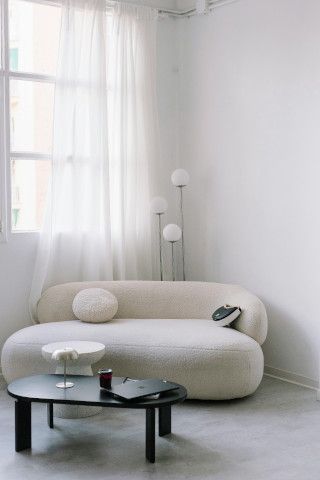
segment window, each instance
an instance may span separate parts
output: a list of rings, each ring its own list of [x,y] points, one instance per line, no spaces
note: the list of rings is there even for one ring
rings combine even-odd
[[[42,3],[31,0],[2,0],[2,20],[3,42],[1,46],[2,58],[0,73],[0,100],[1,118],[4,123],[0,133],[5,132],[5,141],[0,144],[5,146],[5,150],[0,152],[1,158],[6,158],[5,171],[1,170],[1,212],[2,226],[5,225],[5,217],[7,212],[8,224],[13,232],[38,230],[42,222],[47,188],[51,165],[53,120],[54,88],[59,41],[61,8],[53,3]],[[8,206],[4,207],[6,195]],[[7,182],[3,181],[6,173]],[[5,195],[6,188],[9,194]]]

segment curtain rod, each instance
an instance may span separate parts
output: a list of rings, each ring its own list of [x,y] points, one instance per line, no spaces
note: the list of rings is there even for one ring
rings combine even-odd
[[[168,17],[183,18],[192,16],[197,15],[197,11],[195,7],[184,11],[182,10],[166,9],[159,7],[153,7],[145,3],[139,2],[125,2],[125,0],[106,0],[106,3],[114,4],[115,3],[127,3],[134,6],[144,6],[152,8],[158,10],[160,16],[164,17]],[[216,8],[220,7],[240,1],[241,0],[209,0],[209,10],[213,10]],[[63,2],[63,0],[26,0],[35,3],[47,4],[55,6],[60,6]]]

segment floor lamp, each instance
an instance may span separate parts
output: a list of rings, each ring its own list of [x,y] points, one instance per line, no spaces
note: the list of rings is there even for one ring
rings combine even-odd
[[[184,226],[183,203],[183,188],[189,184],[190,177],[187,171],[183,169],[177,169],[172,173],[171,178],[173,185],[179,188],[180,194],[180,211],[181,233],[182,255],[183,281],[187,280],[186,279],[185,270],[185,256],[184,233]]]
[[[175,280],[175,271],[174,250],[174,245],[181,237],[181,230],[179,226],[175,224],[167,224],[163,231],[163,235],[165,240],[171,243],[171,250],[172,272],[172,278],[174,282]]]
[[[168,208],[168,204],[165,198],[161,197],[154,197],[151,201],[150,205],[150,209],[152,213],[158,216],[158,231],[159,253],[160,276],[160,281],[163,281],[163,265],[162,242],[162,234],[161,215],[162,215],[166,212]]]

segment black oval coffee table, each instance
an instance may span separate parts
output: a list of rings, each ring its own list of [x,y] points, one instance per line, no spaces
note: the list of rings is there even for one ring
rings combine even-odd
[[[68,380],[74,382],[75,386],[67,389],[56,388],[56,382],[63,380],[63,375],[53,375],[37,375],[19,379],[9,384],[7,391],[9,395],[15,398],[15,448],[17,452],[31,448],[31,406],[33,402],[47,403],[48,413],[48,424],[50,428],[54,428],[53,419],[53,404],[85,405],[117,408],[140,409],[146,409],[146,457],[151,463],[155,463],[155,410],[159,408],[159,436],[164,436],[171,433],[171,406],[184,401],[187,396],[187,391],[183,386],[176,384],[178,389],[163,393],[158,399],[145,399],[138,401],[121,401],[111,397],[107,392],[100,388],[99,377],[68,375]],[[114,377],[112,381],[113,385],[122,383],[124,379],[120,377]]]

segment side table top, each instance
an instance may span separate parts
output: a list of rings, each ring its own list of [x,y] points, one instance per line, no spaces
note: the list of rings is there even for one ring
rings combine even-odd
[[[77,360],[70,361],[75,365],[90,365],[97,362],[104,356],[105,352],[105,345],[101,343],[97,342],[83,341],[63,341],[61,342],[56,342],[47,344],[42,347],[42,356],[49,362],[58,363],[54,360],[52,360],[52,355],[55,350],[62,350],[67,347],[71,347],[72,349],[76,350],[79,356]]]
[[[184,401],[187,396],[187,390],[181,385],[177,384],[178,389],[163,393],[158,399],[141,399],[138,401],[123,401],[112,398],[108,392],[100,387],[99,376],[68,375],[68,379],[74,383],[74,387],[66,389],[62,389],[55,387],[58,380],[62,381],[63,375],[50,374],[52,375],[37,375],[23,378],[16,380],[9,384],[7,390],[9,395],[19,400],[48,403],[53,403],[110,407],[140,409],[151,407],[156,408],[175,404]],[[125,377],[113,377],[112,384],[115,385],[122,383]]]
[[[59,342],[55,342],[46,344],[42,348],[42,352],[49,354],[51,356],[54,351],[59,349],[63,349],[67,347],[71,347],[77,351],[79,355],[101,352],[105,351],[105,345],[101,343],[97,342],[85,341],[63,341]]]

